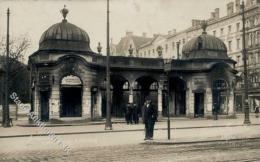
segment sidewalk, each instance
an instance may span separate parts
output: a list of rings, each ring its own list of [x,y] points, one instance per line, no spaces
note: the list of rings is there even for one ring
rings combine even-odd
[[[48,127],[48,129],[52,131],[57,135],[61,135],[84,134],[102,133],[121,132],[132,132],[139,131],[144,132],[144,124],[132,125],[127,125],[124,123],[119,123],[113,124],[113,130],[104,130],[104,123],[96,125],[84,125],[70,126]],[[238,116],[238,119],[221,119],[217,120],[195,119],[180,119],[182,120],[174,119],[171,120],[171,129],[174,130],[178,129],[181,130],[188,129],[211,128],[215,128],[236,127],[243,126],[243,120],[244,120],[243,116]],[[47,136],[40,128],[36,127],[25,127],[15,126],[10,128],[6,128],[0,127],[0,138],[22,137],[35,136]],[[167,130],[167,124],[166,120],[161,122],[157,122],[155,126],[155,130]],[[251,126],[255,126],[260,125],[260,118],[256,118],[251,114]]]
[[[155,124],[154,139],[152,142],[144,142],[144,124],[134,125],[128,125],[120,123],[116,124],[113,124],[113,130],[104,131],[105,125],[95,125],[75,126],[47,127],[56,134],[61,141],[69,146],[73,150],[77,150],[95,147],[117,146],[122,145],[134,145],[143,144],[152,145],[157,144],[172,145],[209,142],[224,141],[234,145],[230,140],[248,140],[252,138],[260,139],[260,118],[257,119],[251,116],[251,120],[252,124],[248,126],[243,124],[244,119],[242,116],[236,119],[205,120],[197,119],[189,119],[175,120],[171,121],[171,140],[167,141],[167,122],[159,122]],[[16,126],[9,128],[0,128],[0,143],[1,145],[0,152],[15,152],[32,151],[61,150],[63,149],[57,144],[51,141],[47,134],[43,134],[43,131],[37,127],[20,127]]]

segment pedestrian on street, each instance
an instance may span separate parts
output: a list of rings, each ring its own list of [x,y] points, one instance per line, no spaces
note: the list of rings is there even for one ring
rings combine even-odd
[[[133,114],[132,116],[133,112],[132,108],[133,110],[131,103],[128,103],[126,106],[126,111],[125,116],[127,124],[130,124],[128,123],[132,124],[133,122],[133,116],[132,118]]]
[[[135,124],[138,124],[139,122],[138,109],[137,104],[133,104],[133,120]]]
[[[213,108],[213,112],[214,120],[218,120],[218,110],[219,112],[218,104],[216,103],[214,103]]]
[[[153,139],[154,125],[157,120],[157,111],[153,105],[150,99],[149,99],[145,102],[144,111],[144,116],[145,132],[145,139],[143,140],[151,140]]]
[[[256,118],[259,118],[259,106],[256,106],[255,110],[255,114]]]

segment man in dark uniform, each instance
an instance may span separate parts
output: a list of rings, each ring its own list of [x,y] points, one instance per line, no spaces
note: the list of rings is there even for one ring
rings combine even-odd
[[[133,104],[133,120],[135,124],[138,124],[139,122],[138,109],[137,105],[135,104]]]
[[[145,102],[144,111],[144,116],[145,132],[145,139],[143,140],[151,140],[153,139],[154,125],[157,120],[157,111],[151,102],[151,100],[149,99]]]
[[[130,103],[129,102],[126,106],[126,111],[125,116],[127,124],[130,124],[128,123],[133,124],[133,105]]]

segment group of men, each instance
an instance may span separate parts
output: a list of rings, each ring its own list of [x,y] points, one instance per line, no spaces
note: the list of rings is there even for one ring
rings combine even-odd
[[[137,124],[139,123],[139,110],[136,104],[134,104],[128,103],[126,107],[125,119],[126,119],[127,124],[134,124],[132,123]]]
[[[154,125],[157,120],[158,115],[157,110],[153,104],[152,103],[150,99],[147,99],[144,103],[144,104],[141,110],[142,114],[143,123],[145,124],[145,139],[143,140],[151,140],[153,139]],[[139,122],[139,110],[136,104],[132,104],[128,103],[126,107],[126,120],[127,124],[132,123],[138,124]]]

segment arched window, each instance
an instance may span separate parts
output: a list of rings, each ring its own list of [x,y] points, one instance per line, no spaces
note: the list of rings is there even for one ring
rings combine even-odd
[[[150,86],[150,90],[157,90],[158,89],[158,85],[157,82],[153,82]]]
[[[134,89],[136,90],[140,90],[141,88],[140,84],[136,81],[134,83]]]
[[[129,83],[127,82],[125,82],[123,86],[123,90],[128,90],[129,88]]]

